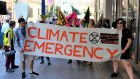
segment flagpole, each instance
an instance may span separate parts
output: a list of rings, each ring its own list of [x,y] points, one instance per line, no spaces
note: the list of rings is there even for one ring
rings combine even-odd
[[[45,15],[45,0],[42,0],[42,6],[41,4],[42,10],[42,15]]]

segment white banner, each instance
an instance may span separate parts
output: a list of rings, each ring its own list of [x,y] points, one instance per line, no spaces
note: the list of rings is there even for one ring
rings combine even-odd
[[[115,58],[116,57],[120,58],[121,44],[121,40],[118,33],[118,30],[113,29],[95,28],[78,28],[62,26],[45,24],[41,23],[28,23],[27,32],[24,48],[25,53],[31,55],[43,56],[59,58],[70,59],[80,60],[96,62],[102,62],[110,60]]]

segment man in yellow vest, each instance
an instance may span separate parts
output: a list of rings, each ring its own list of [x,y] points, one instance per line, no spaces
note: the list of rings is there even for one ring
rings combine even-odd
[[[14,38],[13,28],[15,27],[15,21],[10,21],[9,24],[10,28],[9,26],[9,29],[6,30],[4,34],[4,41],[3,39],[5,52],[6,58],[5,68],[6,66],[6,72],[14,72],[13,68],[14,69],[19,67],[14,64],[15,58],[14,44],[14,40],[13,42]],[[11,64],[11,68],[10,66]]]

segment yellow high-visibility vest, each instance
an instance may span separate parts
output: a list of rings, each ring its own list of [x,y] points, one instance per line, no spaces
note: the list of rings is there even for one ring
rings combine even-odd
[[[10,32],[10,36],[12,40],[14,37],[13,29],[9,28],[9,30],[8,28],[4,34],[4,37],[3,42],[5,46],[10,46],[10,45],[8,41],[8,32]]]

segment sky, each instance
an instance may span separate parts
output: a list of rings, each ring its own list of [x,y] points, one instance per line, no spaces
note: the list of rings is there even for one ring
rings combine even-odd
[[[93,13],[94,13],[95,7],[94,9],[95,4],[94,1],[96,0],[55,0],[55,4],[59,6],[61,6],[61,10],[63,11],[64,10],[68,12],[68,13],[72,13],[71,6],[72,5],[82,13],[81,16],[82,17],[86,14],[82,14],[86,11],[87,11],[88,7],[90,7],[90,12]]]

